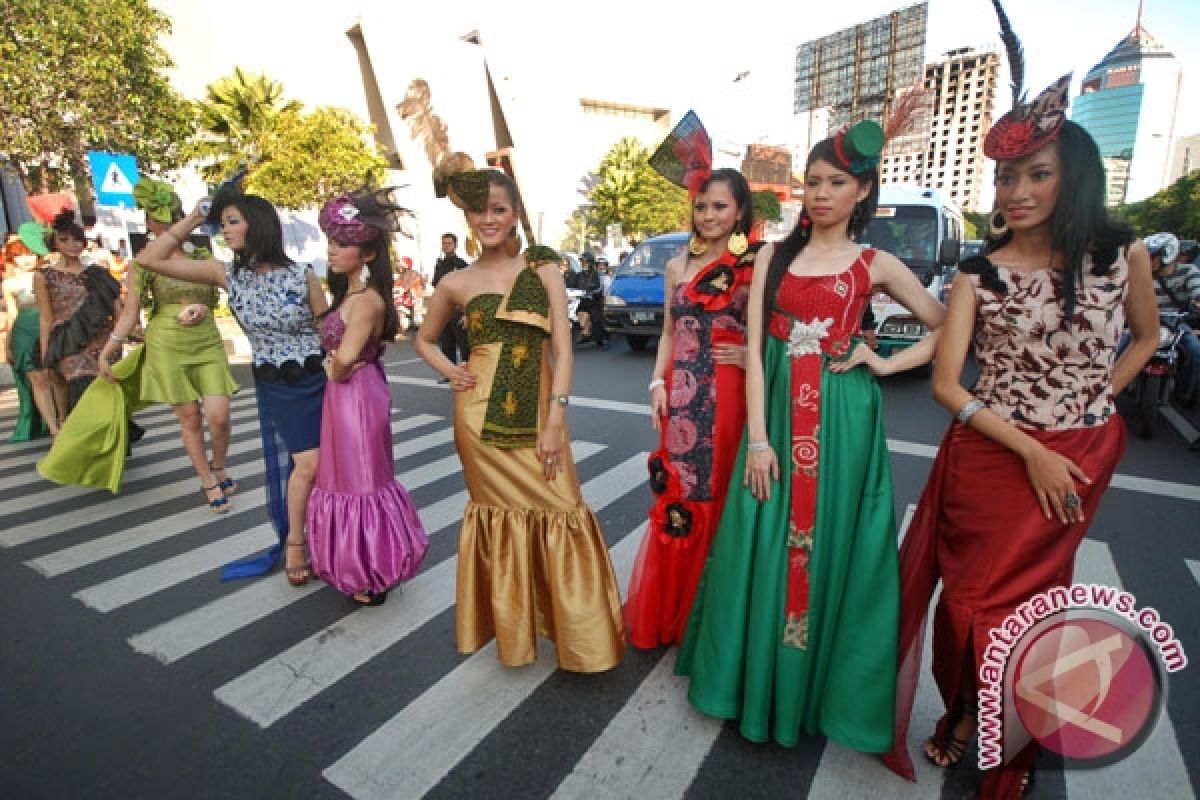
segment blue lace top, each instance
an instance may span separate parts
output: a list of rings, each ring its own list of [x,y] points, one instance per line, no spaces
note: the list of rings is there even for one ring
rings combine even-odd
[[[321,342],[308,297],[307,273],[313,268],[307,264],[295,264],[260,273],[252,269],[235,270],[231,262],[225,265],[230,308],[251,343],[254,365],[272,364],[279,367],[289,360],[303,363],[308,356],[322,353]]]

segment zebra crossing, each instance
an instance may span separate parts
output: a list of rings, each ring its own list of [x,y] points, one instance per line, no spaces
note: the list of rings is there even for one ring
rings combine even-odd
[[[52,586],[66,586],[85,614],[113,620],[186,582],[208,581],[201,602],[123,634],[131,657],[147,657],[160,670],[179,670],[201,652],[221,653],[237,635],[268,623],[286,608],[332,590],[317,582],[291,588],[278,574],[254,581],[220,584],[216,574],[223,563],[260,551],[275,540],[262,509],[265,496],[252,392],[242,392],[233,401],[234,434],[228,463],[240,486],[229,515],[208,515],[200,506],[196,479],[179,443],[173,413],[161,408],[139,415],[149,434],[136,448],[120,496],[54,485],[28,475],[46,444],[0,447],[0,558],[15,558]],[[419,512],[431,539],[430,554],[421,572],[381,609],[351,609],[314,625],[265,658],[237,659],[237,673],[214,680],[206,691],[236,722],[267,735],[333,694],[349,691],[368,673],[453,610],[456,561],[453,543],[466,499],[450,421],[442,414],[395,411],[391,419],[398,478],[418,499]],[[537,662],[519,669],[503,668],[491,646],[458,659],[400,706],[386,709],[361,736],[357,731],[317,772],[329,791],[362,800],[454,795],[463,765],[498,750],[497,733],[517,715],[562,714],[540,705],[562,677],[549,646],[540,647]],[[674,651],[631,655],[625,668],[642,671],[622,683],[622,695],[607,699],[615,710],[545,783],[552,798],[649,798],[757,796],[741,773],[715,785],[705,766],[722,753],[770,752],[779,748],[747,749],[730,726],[697,713],[686,701],[686,680],[674,676]],[[943,772],[917,759],[918,783],[898,780],[872,758],[814,739],[805,758],[787,752],[762,764],[763,781],[809,798],[927,798],[955,796]],[[1194,797],[1172,720],[1165,715],[1150,740],[1134,757],[1101,772],[1064,771],[1064,792],[1039,796],[1112,797],[1114,785],[1129,796]],[[625,506],[647,507],[644,442],[575,441],[573,448],[585,498],[602,519]],[[644,532],[644,523],[610,532],[611,558],[624,591]],[[1082,579],[1120,585],[1115,565],[1106,545],[1089,540],[1081,550],[1077,570]],[[927,678],[921,685],[912,725],[914,736],[932,728],[941,704]],[[573,692],[592,693],[608,679],[571,677]],[[0,396],[0,417],[5,428],[16,409],[10,393]],[[583,413],[623,413],[599,402]],[[488,796],[513,796],[494,786]]]

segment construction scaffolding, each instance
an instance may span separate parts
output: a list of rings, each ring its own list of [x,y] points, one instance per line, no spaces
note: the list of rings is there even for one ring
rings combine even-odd
[[[898,96],[923,84],[928,2],[921,2],[798,46],[796,57],[794,113],[809,112],[810,126],[813,110],[829,108],[828,133],[867,117],[882,123],[889,115]],[[928,136],[928,116],[917,120],[911,133],[890,145],[888,152],[921,151],[924,139]],[[821,134],[810,130],[809,141],[819,138]]]

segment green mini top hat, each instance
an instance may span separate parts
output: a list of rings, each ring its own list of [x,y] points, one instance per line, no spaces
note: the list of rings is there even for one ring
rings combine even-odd
[[[857,175],[877,166],[885,141],[885,135],[881,125],[871,120],[862,120],[837,134],[834,138],[834,147],[838,157],[851,172]]]

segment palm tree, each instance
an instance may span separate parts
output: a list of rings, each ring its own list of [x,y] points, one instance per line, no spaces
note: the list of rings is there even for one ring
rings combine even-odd
[[[202,168],[205,179],[214,182],[229,175],[240,162],[256,163],[261,155],[262,136],[270,130],[273,121],[279,114],[300,111],[302,103],[296,100],[283,100],[284,89],[281,83],[263,74],[246,71],[236,66],[232,75],[221,78],[206,87],[206,98],[196,104],[201,134],[193,150],[193,156],[207,163]]]

